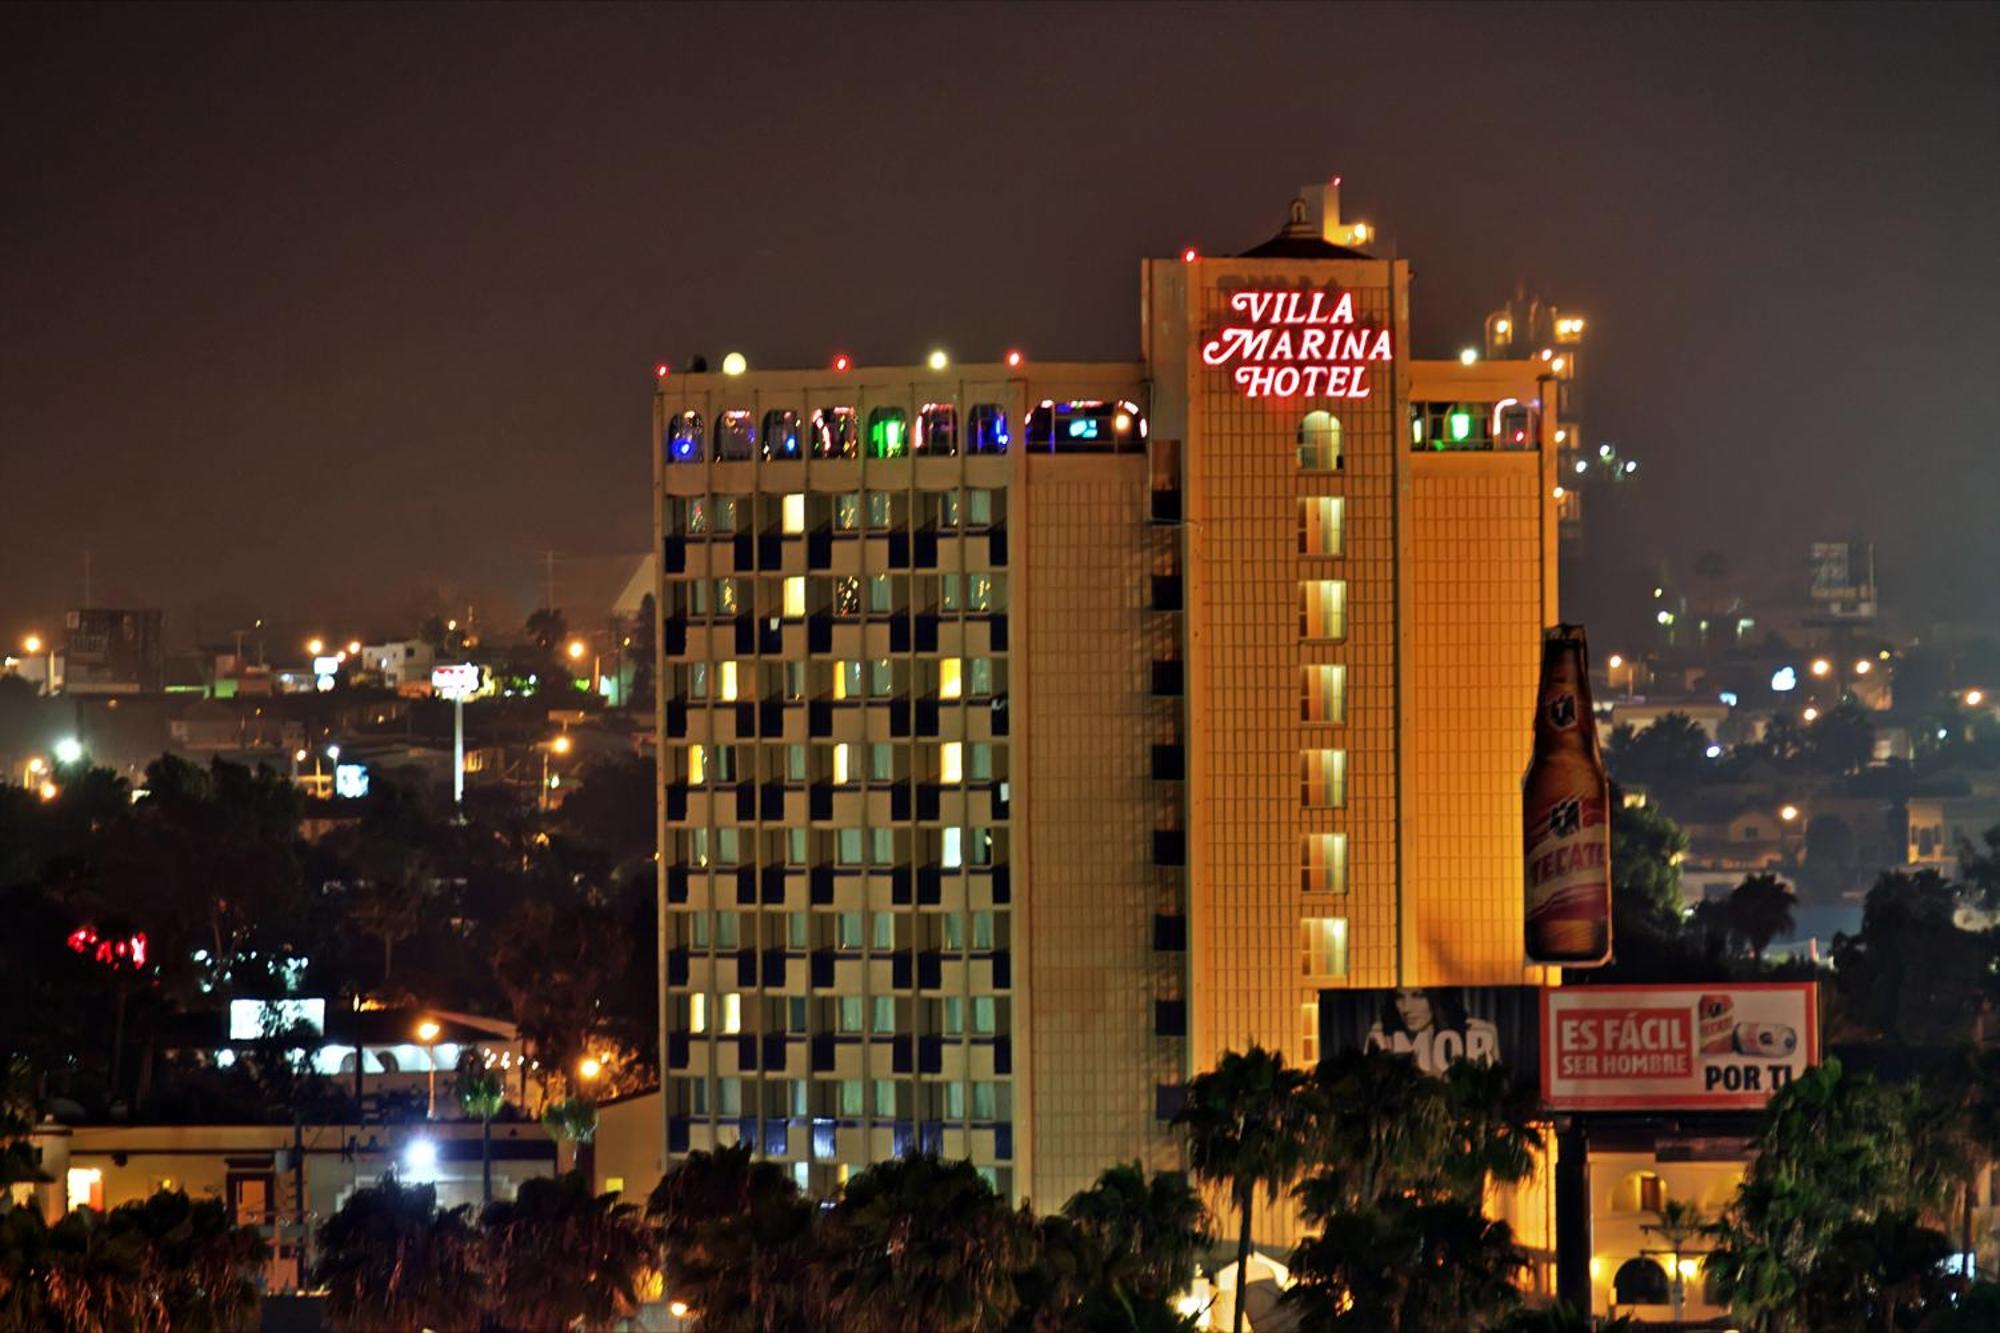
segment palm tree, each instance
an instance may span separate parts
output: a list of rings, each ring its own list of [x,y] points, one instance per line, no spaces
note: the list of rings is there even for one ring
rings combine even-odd
[[[319,1230],[312,1281],[327,1290],[327,1309],[338,1329],[382,1333],[416,1333],[423,1328],[460,1329],[475,1326],[482,1293],[478,1243],[465,1209],[437,1210],[435,1186],[404,1186],[392,1176],[377,1187],[359,1189]]]
[[[1455,1146],[1452,1102],[1446,1081],[1423,1074],[1411,1056],[1378,1049],[1337,1054],[1318,1065],[1301,1100],[1305,1132],[1318,1170],[1298,1189],[1307,1217],[1323,1218],[1339,1211],[1366,1209],[1384,1198],[1416,1191],[1436,1193],[1446,1190],[1442,1177]],[[1483,1177],[1482,1163],[1472,1173]]]
[[[619,1203],[613,1194],[595,1195],[581,1171],[554,1178],[533,1178],[523,1182],[514,1201],[489,1204],[483,1214],[484,1245],[493,1312],[504,1328],[604,1330],[617,1320],[635,1317],[640,1302],[639,1283],[653,1256],[653,1233],[634,1206]]]
[[[461,1106],[465,1113],[479,1119],[482,1125],[482,1207],[492,1203],[491,1124],[504,1102],[503,1085],[499,1075],[484,1068],[461,1073],[458,1093]]]
[[[671,1166],[649,1197],[645,1213],[658,1227],[669,1296],[686,1304],[697,1327],[723,1329],[742,1327],[809,1330],[824,1324],[812,1230],[817,1213],[780,1165],[754,1159],[747,1143],[710,1151],[695,1150]]]
[[[1641,1228],[1659,1236],[1666,1247],[1671,1260],[1671,1268],[1674,1320],[1679,1321],[1684,1303],[1685,1281],[1681,1269],[1681,1261],[1690,1241],[1707,1234],[1709,1227],[1698,1207],[1684,1199],[1670,1199],[1654,1212],[1655,1221]]]
[[[1005,1327],[1018,1302],[1013,1278],[1030,1256],[1033,1215],[1012,1211],[970,1163],[920,1155],[881,1162],[853,1177],[822,1223],[818,1251],[824,1259],[829,1311],[843,1327],[866,1327],[874,1333],[980,1333]]]
[[[598,1110],[594,1101],[580,1095],[548,1104],[542,1115],[544,1125],[558,1141],[568,1140],[574,1143],[574,1169],[594,1184],[594,1138],[599,1122]]]
[[[1727,914],[1732,932],[1745,941],[1750,949],[1754,963],[1761,965],[1764,951],[1772,940],[1794,929],[1793,909],[1796,901],[1792,888],[1774,874],[1762,873],[1748,877],[1731,892],[1727,900]]]
[[[1197,1076],[1187,1085],[1185,1102],[1174,1122],[1187,1131],[1190,1167],[1198,1180],[1227,1190],[1241,1214],[1237,1253],[1237,1292],[1231,1333],[1242,1333],[1244,1300],[1252,1242],[1252,1213],[1259,1190],[1272,1203],[1296,1175],[1305,1149],[1302,1092],[1306,1084],[1306,1074],[1289,1066],[1281,1055],[1254,1044],[1246,1053],[1227,1052],[1213,1071]]]
[[[1092,1187],[1076,1194],[1063,1206],[1062,1215],[1102,1255],[1098,1283],[1115,1294],[1121,1303],[1165,1301],[1193,1280],[1200,1252],[1211,1242],[1205,1230],[1207,1215],[1199,1196],[1179,1173],[1156,1173],[1149,1178],[1141,1165],[1136,1162],[1107,1168]]]
[[[1282,1296],[1283,1303],[1298,1310],[1305,1327],[1348,1327],[1391,1332],[1482,1327],[1519,1303],[1515,1278],[1527,1262],[1506,1224],[1482,1217],[1478,1204],[1450,1198],[1431,1203],[1409,1195],[1393,1195],[1369,1207],[1342,1211],[1325,1219],[1321,1232],[1298,1245],[1291,1268],[1298,1283]]]

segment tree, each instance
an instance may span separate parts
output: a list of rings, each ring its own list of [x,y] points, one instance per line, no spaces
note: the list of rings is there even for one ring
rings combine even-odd
[[[1851,697],[1820,713],[1807,727],[1805,737],[1807,753],[1816,767],[1838,774],[1850,774],[1860,771],[1870,763],[1874,754],[1875,730],[1867,712]]]
[[[1018,1301],[1013,1278],[1029,1258],[1033,1235],[1031,1215],[1014,1212],[968,1161],[948,1162],[926,1154],[882,1161],[853,1177],[820,1226],[819,1246],[829,1313],[843,1327],[865,1326],[875,1333],[976,1333],[1005,1327]]]
[[[1961,929],[1955,921],[1960,898],[1954,885],[1930,870],[1912,875],[1885,872],[1864,900],[1862,927],[1857,935],[1836,934],[1833,950],[1835,992],[1847,1017],[1895,1042],[1916,1046],[1949,1046],[1969,1038],[1992,980],[1995,939]]]
[[[1813,1333],[1875,1333],[1894,1333],[1927,1309],[1947,1308],[1955,1280],[1943,1270],[1952,1248],[1944,1233],[1923,1224],[1913,1209],[1891,1209],[1845,1224],[1831,1237],[1825,1254],[1806,1278],[1806,1305]]]
[[[640,1301],[640,1282],[653,1257],[653,1236],[635,1206],[618,1203],[616,1194],[597,1195],[582,1171],[524,1181],[513,1201],[488,1204],[482,1215],[486,1275],[491,1284],[490,1307],[503,1327],[525,1329],[605,1329],[617,1320],[635,1317]]]
[[[574,1145],[574,1169],[594,1182],[594,1139],[599,1123],[598,1109],[594,1101],[584,1096],[573,1096],[566,1099],[551,1102],[545,1107],[542,1117],[545,1126],[558,1141],[571,1141]]]
[[[1672,798],[1686,795],[1698,785],[1710,767],[1706,749],[1714,742],[1705,730],[1686,714],[1668,711],[1642,730],[1635,730],[1626,724],[1613,729],[1607,749],[1608,766],[1621,784],[1644,787],[1650,792]]]
[[[600,997],[622,974],[631,946],[613,912],[563,885],[547,896],[529,899],[511,910],[491,938],[489,959],[493,975],[507,999],[521,1033],[545,1068],[569,1070],[586,1050],[598,1023]]]
[[[1761,966],[1764,952],[1772,940],[1794,929],[1793,909],[1796,901],[1792,888],[1772,873],[1759,873],[1747,877],[1730,894],[1726,902],[1726,913],[1731,933],[1745,942],[1751,952],[1753,962]]]
[[[1975,902],[1983,910],[1990,911],[2000,908],[2000,824],[1984,831],[1978,844],[1961,836],[1957,848],[1958,871],[1960,879],[1971,891]]]
[[[463,1208],[439,1211],[434,1185],[405,1186],[391,1176],[379,1186],[360,1189],[319,1229],[313,1281],[327,1290],[327,1310],[338,1329],[384,1333],[415,1333],[424,1328],[457,1329],[475,1326],[482,1296],[478,1240]]]
[[[1515,1279],[1527,1261],[1506,1223],[1484,1218],[1477,1205],[1454,1199],[1427,1201],[1407,1196],[1389,1196],[1366,1208],[1342,1211],[1326,1218],[1319,1233],[1302,1242],[1293,1255],[1292,1270],[1297,1284],[1283,1295],[1283,1302],[1300,1310],[1302,1327],[1377,1333],[1425,1333],[1429,1330],[1476,1328],[1504,1314],[1520,1301]]]
[[[1643,1226],[1644,1230],[1659,1236],[1670,1259],[1669,1271],[1672,1285],[1674,1318],[1678,1323],[1684,1306],[1685,1279],[1681,1269],[1682,1258],[1696,1238],[1706,1235],[1709,1228],[1698,1207],[1685,1199],[1670,1199],[1654,1212],[1654,1221]]]
[[[214,1333],[248,1326],[257,1307],[260,1273],[270,1250],[254,1227],[235,1225],[221,1199],[190,1200],[183,1191],[162,1191],[112,1210],[104,1220],[109,1235],[129,1241],[141,1256],[143,1286],[157,1302],[167,1327],[179,1333],[206,1329]]]
[[[1916,1113],[1914,1093],[1846,1072],[1839,1058],[1831,1058],[1791,1082],[1768,1103],[1752,1144],[1753,1159],[1736,1197],[1716,1227],[1716,1245],[1706,1264],[1723,1297],[1746,1325],[1760,1333],[1801,1333],[1813,1327],[1813,1276],[1832,1256],[1846,1228],[1888,1212],[1933,1206],[1944,1194],[1942,1169],[1918,1153],[1910,1130]],[[1840,1251],[1852,1263],[1852,1246]]]
[[[543,654],[553,658],[568,636],[566,617],[560,609],[544,607],[531,612],[526,621],[525,628],[527,636]]]
[[[1236,1253],[1239,1292],[1246,1286],[1252,1243],[1253,1209],[1259,1192],[1272,1203],[1296,1176],[1304,1152],[1306,1123],[1301,1093],[1307,1082],[1304,1073],[1287,1065],[1282,1055],[1254,1045],[1246,1052],[1226,1052],[1214,1070],[1197,1076],[1187,1085],[1185,1101],[1174,1122],[1187,1132],[1189,1162],[1196,1179],[1225,1190],[1238,1209],[1240,1222]],[[1232,1321],[1232,1333],[1242,1333],[1243,1307],[1238,1299]]]
[[[1687,833],[1651,803],[1627,804],[1614,795],[1611,814],[1612,897],[1614,962],[1608,971],[1621,980],[1659,979],[1664,974],[1684,974],[1683,959],[1687,946],[1682,921],[1683,905],[1679,864],[1688,847]]]
[[[748,1143],[711,1151],[695,1150],[671,1165],[649,1197],[645,1214],[658,1226],[668,1295],[688,1305],[695,1327],[720,1333],[740,1327],[805,1330],[825,1327],[821,1275],[813,1248],[816,1211],[779,1164],[754,1160]]]
[[[461,1106],[465,1113],[480,1120],[482,1127],[482,1206],[492,1203],[491,1122],[505,1103],[501,1078],[489,1069],[481,1068],[461,1072],[458,1093]]]
[[[1177,1318],[1170,1302],[1195,1276],[1198,1256],[1210,1239],[1205,1231],[1206,1211],[1198,1195],[1178,1172],[1148,1175],[1137,1162],[1106,1169],[1091,1187],[1070,1197],[1057,1217],[1043,1219],[1035,1275],[1044,1298],[1028,1303],[1037,1307],[1036,1326],[1082,1330],[1143,1329],[1161,1327]]]

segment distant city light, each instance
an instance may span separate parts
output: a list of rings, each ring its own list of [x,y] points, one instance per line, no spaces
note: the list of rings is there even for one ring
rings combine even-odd
[[[947,353],[941,349],[932,351],[927,360],[928,368],[934,371],[941,371],[947,368],[949,361]]]
[[[1597,452],[1600,459],[1608,459],[1611,455],[1612,451],[1610,445],[1600,445]]]
[[[1816,722],[1820,715],[1819,710],[1814,706],[1809,706],[1803,710],[1802,715],[1803,720],[1808,723]]]
[[[426,1043],[434,1042],[442,1031],[441,1025],[433,1019],[425,1019],[420,1022],[415,1031],[419,1040]]]
[[[1723,753],[1723,748],[1718,744],[1710,744],[1704,751],[1705,757],[1712,759],[1718,759]]]
[[[1664,597],[1664,587],[1656,585],[1652,590],[1652,597],[1656,600],[1660,599]]]
[[[1552,495],[1554,499],[1559,500],[1563,499],[1566,494],[1565,488],[1559,485],[1553,488]]]
[[[43,647],[43,641],[38,634],[30,633],[23,641],[23,649],[30,654],[36,654],[41,652]]]
[[[1976,688],[1965,691],[1964,700],[1965,704],[1972,707],[1978,707],[1984,702],[1985,696],[1981,689]]]
[[[1733,691],[1721,691],[1718,696],[1720,702],[1731,708],[1738,706],[1739,700],[1738,694]]]
[[[1674,619],[1673,613],[1664,609],[1656,613],[1656,621],[1661,625],[1670,625]]]
[[[1459,358],[1462,365],[1470,366],[1478,360],[1478,353],[1475,348],[1468,347],[1461,350]]]
[[[43,780],[37,790],[40,800],[46,802],[53,801],[59,794],[60,789],[52,780]]]
[[[1814,659],[1810,665],[1811,673],[1816,677],[1824,677],[1828,675],[1833,667],[1830,660],[1822,657]]]
[[[1786,804],[1779,811],[1780,818],[1787,822],[1795,821],[1800,813],[1799,808],[1792,804]]]
[[[1574,466],[1574,471],[1579,474],[1586,473],[1588,465],[1584,460],[1578,460]]]
[[[1624,660],[1621,654],[1613,653],[1608,657],[1607,662],[1608,667],[1612,670],[1616,670],[1624,665]]]
[[[341,751],[339,744],[331,744],[326,747],[325,753],[329,759],[338,761]]]
[[[295,750],[293,757],[296,763],[304,763],[308,757],[308,751],[302,748]]]
[[[599,1059],[593,1056],[586,1056],[579,1062],[578,1069],[580,1077],[587,1081],[597,1079],[603,1073],[603,1064]]]
[[[1565,369],[1566,363],[1566,359],[1562,357],[1555,357],[1551,363],[1551,369],[1559,374]]]
[[[73,737],[64,737],[56,742],[53,748],[54,757],[60,765],[74,765],[84,758],[84,749],[80,741]]]
[[[1864,675],[1869,674],[1872,670],[1873,664],[1866,659],[1859,659],[1855,662],[1853,670],[1856,675]]]
[[[350,655],[357,655],[361,652],[362,644],[357,640],[350,640],[346,646],[346,652]]]
[[[323,655],[325,646],[323,640],[318,637],[313,637],[306,642],[305,646],[309,655],[316,657]]]
[[[1495,331],[1498,335],[1505,336],[1511,333],[1511,322],[1506,319],[1502,319],[1495,322]]]
[[[570,737],[566,734],[560,734],[551,740],[551,748],[555,754],[564,755],[570,753],[573,743]]]
[[[1794,668],[1788,665],[1775,671],[1770,680],[1770,687],[1777,692],[1789,692],[1796,688],[1797,682],[1797,674]]]
[[[1627,460],[1624,465],[1624,472],[1628,474],[1636,472],[1637,464],[1636,460]]]
[[[586,653],[586,647],[581,639],[572,639],[567,646],[567,653],[572,660],[580,659]]]
[[[748,368],[747,358],[739,352],[732,352],[725,355],[722,364],[722,373],[726,375],[735,376],[745,373]]]

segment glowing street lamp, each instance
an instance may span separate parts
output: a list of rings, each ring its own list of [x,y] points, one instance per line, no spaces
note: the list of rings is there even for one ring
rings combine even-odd
[[[436,1042],[442,1031],[441,1025],[433,1019],[426,1018],[419,1023],[416,1029],[416,1036],[427,1047],[428,1061],[428,1094],[427,1119],[435,1119],[436,1059]]]
[[[53,754],[58,765],[69,766],[81,762],[84,756],[84,749],[80,741],[74,737],[64,737],[56,742],[53,748]]]
[[[587,1082],[594,1081],[604,1073],[604,1064],[597,1056],[586,1055],[579,1061],[578,1072],[581,1079]]]
[[[305,646],[309,655],[316,657],[324,655],[325,643],[322,638],[316,636],[307,640]]]
[[[573,639],[568,642],[566,650],[569,657],[573,660],[580,660],[584,655],[586,651],[585,645],[581,639]]]
[[[1985,701],[1985,695],[1982,689],[1975,688],[1965,691],[1963,697],[1964,703],[1970,707],[1979,707]]]
[[[1822,657],[1813,660],[1810,665],[1811,673],[1816,677],[1825,677],[1831,672],[1832,664],[1829,659]]]
[[[1798,819],[1800,812],[1796,805],[1788,803],[1779,810],[1780,819],[1790,824]]]

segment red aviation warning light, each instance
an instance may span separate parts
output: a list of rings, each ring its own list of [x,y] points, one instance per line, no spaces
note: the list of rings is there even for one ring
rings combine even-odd
[[[1006,355],[1005,361],[1007,366],[1011,368],[1019,367],[1023,363],[1024,355],[1018,350],[1009,350]]]
[[[845,352],[834,356],[832,367],[837,372],[846,372],[851,368],[852,362],[850,357]]]
[[[1184,263],[1194,263],[1199,257],[1197,249],[1192,246],[1188,246],[1182,251],[1181,258]]]
[[[664,379],[670,374],[670,367],[665,363],[660,363],[656,365],[656,378]]]

